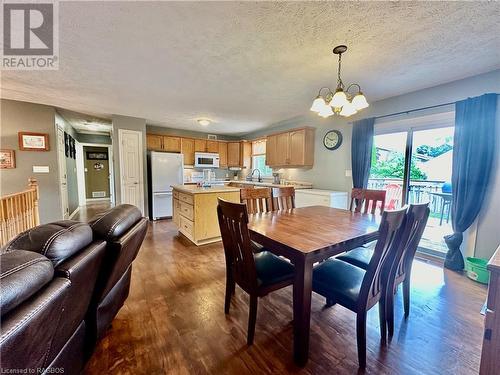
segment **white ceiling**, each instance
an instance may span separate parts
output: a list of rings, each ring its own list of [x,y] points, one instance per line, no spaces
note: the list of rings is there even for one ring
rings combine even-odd
[[[112,128],[112,124],[111,120],[97,117],[92,115],[80,113],[75,112],[59,108],[57,110],[60,115],[74,128],[76,132],[80,133],[89,134],[93,134],[110,135]]]
[[[106,117],[115,114],[146,118],[148,123],[190,130],[207,130],[213,133],[241,134],[259,129],[306,112],[319,87],[335,83],[336,61],[331,52],[332,46],[346,43],[350,49],[343,57],[343,81],[360,83],[370,102],[500,68],[500,4],[493,2],[255,2],[60,2],[60,69],[56,71],[4,71],[2,78],[2,97],[53,105]],[[200,117],[213,119],[214,123],[203,129],[194,121]]]

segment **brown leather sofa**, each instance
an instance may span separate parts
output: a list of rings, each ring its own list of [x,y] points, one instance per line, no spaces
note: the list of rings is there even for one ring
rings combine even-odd
[[[0,347],[1,373],[55,373],[76,374],[80,373],[98,338],[102,336],[128,295],[132,262],[135,258],[146,234],[147,222],[136,207],[128,205],[120,205],[92,220],[91,225],[68,220],[42,225],[20,234],[0,250],[1,287],[0,298],[1,320]]]

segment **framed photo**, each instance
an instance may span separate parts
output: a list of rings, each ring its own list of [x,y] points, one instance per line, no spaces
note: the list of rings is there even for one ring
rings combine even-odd
[[[108,160],[108,154],[107,152],[103,152],[87,151],[87,159],[90,160]]]
[[[64,135],[65,151],[65,155],[66,157],[70,157],[70,135],[65,132],[64,131]]]
[[[22,132],[18,132],[19,149],[23,151],[49,151],[49,138],[48,134],[42,133]]]
[[[6,149],[1,149],[0,152],[0,169],[11,169],[15,168],[15,152],[14,150]]]
[[[75,139],[70,136],[70,154],[71,158],[76,159],[76,146]]]

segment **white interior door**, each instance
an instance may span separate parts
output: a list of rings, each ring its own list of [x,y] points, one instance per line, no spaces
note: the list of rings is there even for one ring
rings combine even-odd
[[[144,197],[143,174],[143,152],[142,133],[138,131],[119,129],[119,140],[120,146],[119,150],[121,194],[121,203],[127,203],[137,206],[144,214]]]
[[[57,140],[58,162],[60,189],[62,209],[62,213],[63,219],[67,219],[69,216],[68,195],[66,162],[65,149],[64,132],[61,128],[57,127]]]

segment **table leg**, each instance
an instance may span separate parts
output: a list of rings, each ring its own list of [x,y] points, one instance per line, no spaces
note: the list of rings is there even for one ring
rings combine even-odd
[[[309,343],[311,306],[312,284],[312,263],[305,258],[302,258],[294,263],[295,269],[295,277],[293,289],[293,303],[294,325],[294,359],[297,365],[303,366],[308,362]]]

